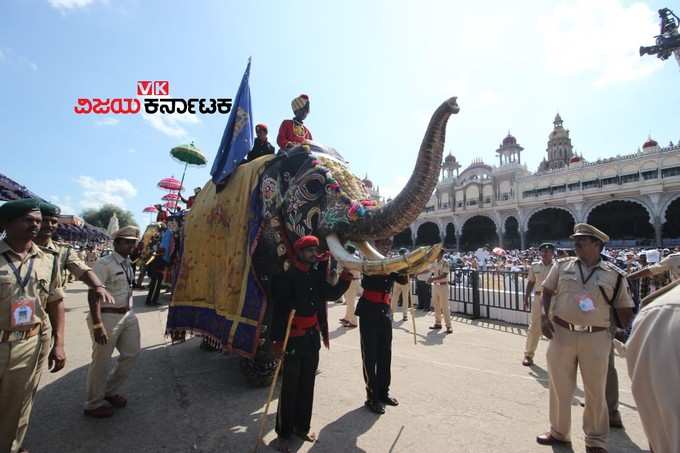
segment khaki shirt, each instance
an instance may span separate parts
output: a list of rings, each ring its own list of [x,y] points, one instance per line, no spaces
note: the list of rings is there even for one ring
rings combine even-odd
[[[626,347],[626,359],[630,378],[632,383],[631,388],[645,433],[654,451],[661,452],[678,452],[680,447],[680,407],[676,397],[678,376],[680,372],[680,355],[677,344],[677,339],[680,335],[680,279],[649,296],[646,300],[655,299],[639,311],[635,319]]]
[[[657,275],[667,271],[670,272],[672,280],[680,279],[680,253],[676,253],[667,256],[658,263],[647,268],[655,275]]]
[[[93,270],[102,283],[108,290],[115,301],[115,305],[106,305],[110,307],[120,308],[127,307],[131,308],[130,304],[131,302],[132,290],[131,286],[134,278],[129,258],[124,258],[114,251],[113,253],[99,259],[96,263]]]
[[[46,310],[46,304],[62,300],[64,296],[61,286],[59,263],[53,256],[42,252],[38,246],[33,244],[24,261],[12,249],[4,240],[0,242],[0,330],[11,330],[11,304],[21,296],[21,288],[12,269],[6,260],[5,253],[19,270],[22,278],[26,275],[30,260],[34,261],[31,276],[25,289],[24,297],[37,298],[40,303],[36,304],[34,316],[36,321],[45,325],[50,325]],[[52,269],[56,263],[57,269]]]
[[[436,262],[432,268],[432,271],[434,275],[433,284],[436,285],[443,285],[448,284],[449,279],[450,267],[449,263],[443,260]],[[445,277],[438,278],[441,274],[445,274]]]
[[[610,320],[611,308],[598,287],[602,287],[608,298],[612,297],[620,271],[606,261],[601,261],[592,268],[585,265],[576,257],[568,257],[560,260],[552,267],[543,283],[543,287],[556,292],[551,302],[551,316],[556,316],[567,322],[577,325],[581,325],[610,328]],[[613,302],[614,308],[628,308],[634,306],[625,277],[622,277],[618,294]],[[579,301],[587,297],[593,302],[594,310],[584,311],[579,307]],[[579,263],[581,263],[583,279],[579,270]],[[585,284],[582,279],[588,280]]]
[[[92,269],[82,261],[76,252],[70,246],[55,243],[52,239],[50,239],[45,247],[39,247],[44,251],[53,255],[57,254],[61,270],[67,270],[73,274],[78,279],[80,279],[84,273]]]
[[[529,268],[528,277],[528,282],[534,282],[534,293],[538,295],[542,293],[543,287],[543,283],[553,265],[554,261],[550,264],[545,266],[542,261],[538,261],[531,264]]]

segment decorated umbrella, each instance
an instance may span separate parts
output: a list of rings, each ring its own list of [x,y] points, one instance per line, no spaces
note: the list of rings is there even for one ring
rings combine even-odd
[[[506,251],[503,249],[499,247],[495,247],[492,251],[495,255],[499,256],[503,256],[506,255]]]
[[[170,155],[176,160],[185,164],[185,165],[180,184],[180,188],[178,193],[181,193],[182,186],[188,165],[199,166],[203,166],[207,164],[207,159],[199,149],[193,143],[180,145],[175,147],[170,151]]]
[[[162,206],[168,209],[172,209],[177,208],[177,202],[175,201],[168,201]]]
[[[164,201],[176,201],[180,200],[180,198],[179,194],[173,193],[169,193],[162,197],[163,202]]]
[[[153,214],[157,212],[158,211],[156,207],[151,205],[143,209],[144,214],[145,213],[149,213],[150,219],[149,221],[151,222],[153,218]]]
[[[159,181],[158,186],[162,189],[173,191],[180,191],[182,188],[182,183],[178,180],[173,177],[164,178]]]

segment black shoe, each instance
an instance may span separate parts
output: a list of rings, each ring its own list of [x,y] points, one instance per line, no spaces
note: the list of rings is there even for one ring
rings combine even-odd
[[[399,404],[398,400],[388,395],[384,397],[379,400],[386,405],[393,406],[398,406]]]
[[[374,400],[368,400],[365,402],[365,406],[372,412],[376,414],[384,414],[385,410],[384,406],[381,402]]]

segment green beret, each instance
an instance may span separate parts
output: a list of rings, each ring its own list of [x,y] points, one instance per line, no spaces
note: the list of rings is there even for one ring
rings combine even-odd
[[[40,203],[39,199],[29,198],[27,199],[22,199],[5,202],[0,208],[0,222],[10,222],[25,215],[30,212],[35,211],[39,211],[40,207]]]
[[[45,216],[53,217],[57,217],[60,215],[61,211],[59,207],[55,205],[44,201],[40,203],[40,210],[42,215]]]

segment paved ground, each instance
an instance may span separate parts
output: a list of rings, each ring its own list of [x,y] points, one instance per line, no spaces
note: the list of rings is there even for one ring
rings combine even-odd
[[[418,343],[414,346],[410,323],[395,322],[392,392],[402,403],[379,418],[363,408],[364,394],[360,360],[358,329],[348,331],[336,326],[345,308],[332,304],[330,311],[332,338],[330,351],[323,351],[317,384],[313,424],[321,439],[316,445],[303,444],[299,451],[326,452],[533,452],[572,451],[538,446],[533,439],[547,428],[546,342],[540,343],[536,366],[530,369],[520,365],[526,332],[516,327],[456,318],[452,336],[427,331],[433,316],[419,313],[417,319]],[[171,347],[163,335],[167,308],[149,309],[143,305],[143,293],[138,293],[135,302],[142,329],[142,353],[129,385],[129,406],[107,420],[93,420],[82,416],[85,382],[91,344],[84,320],[87,308],[84,287],[75,283],[66,295],[68,368],[56,375],[45,374],[37,397],[26,445],[32,452],[247,452],[253,448],[267,390],[250,388],[242,381],[236,359],[199,350],[197,339]],[[610,437],[610,452],[644,452],[647,444],[632,399],[624,361],[616,359],[621,378],[621,409],[627,430],[613,432]],[[581,425],[583,392],[578,391],[573,405],[574,451],[584,451]],[[268,419],[267,443],[273,439],[275,400]],[[265,445],[259,451],[274,451]]]

